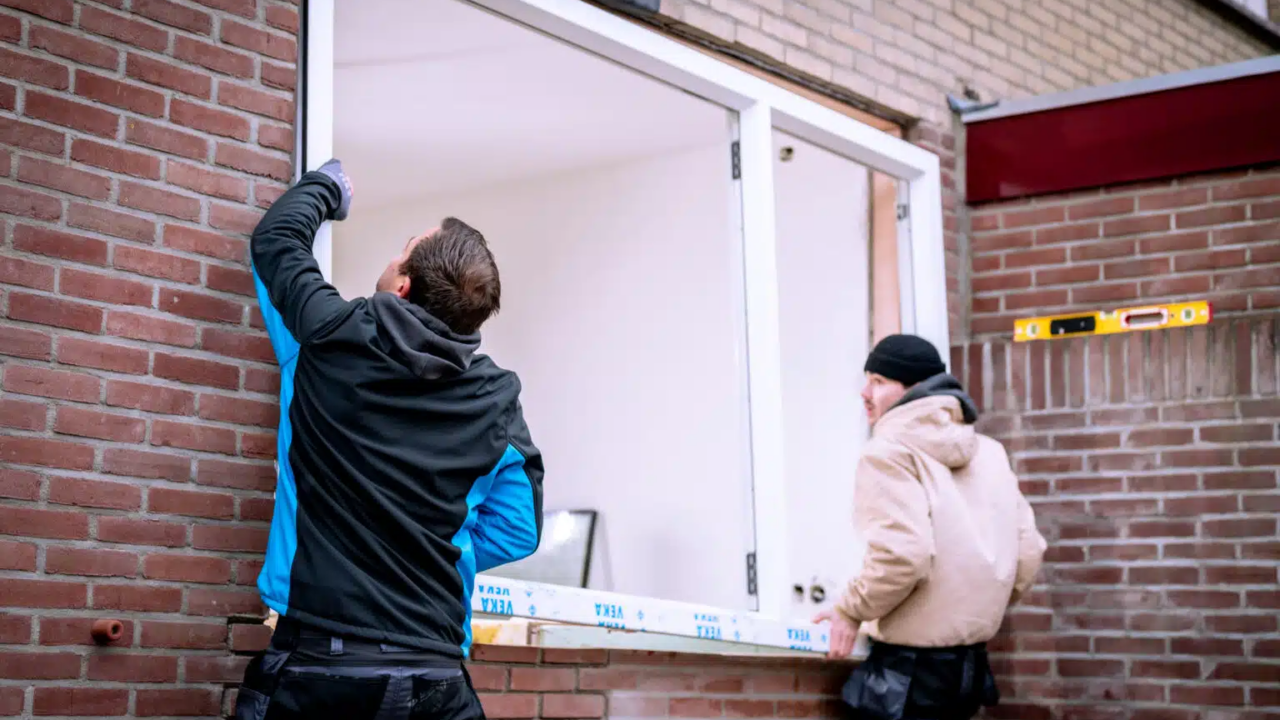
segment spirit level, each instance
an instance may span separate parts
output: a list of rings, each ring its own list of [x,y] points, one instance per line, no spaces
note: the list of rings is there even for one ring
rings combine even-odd
[[[1015,321],[1015,342],[1056,339],[1089,335],[1099,335],[1203,325],[1212,321],[1212,305],[1206,301],[1191,302],[1138,307],[1071,315],[1039,317]]]

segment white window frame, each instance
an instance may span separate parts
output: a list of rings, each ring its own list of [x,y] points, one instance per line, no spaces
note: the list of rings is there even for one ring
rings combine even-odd
[[[788,570],[780,340],[773,172],[773,129],[779,129],[901,181],[900,202],[907,206],[899,237],[901,331],[928,338],[947,359],[949,343],[939,158],[929,152],[633,22],[579,0],[461,0],[736,111],[740,120],[741,190],[750,431],[759,608],[756,612],[740,612],[643,597],[487,577],[478,578],[473,610],[585,625],[618,627],[617,609],[624,608],[626,629],[804,650],[825,651],[826,635],[812,625],[785,621],[791,584]],[[315,169],[333,154],[334,0],[305,0],[303,10],[298,113],[298,172]],[[327,222],[316,239],[314,251],[325,277],[331,280],[332,248]]]

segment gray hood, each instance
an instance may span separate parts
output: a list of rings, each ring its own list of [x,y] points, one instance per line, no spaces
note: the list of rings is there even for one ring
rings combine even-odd
[[[421,308],[391,293],[377,292],[369,300],[369,307],[379,326],[380,334],[389,342],[392,356],[396,358],[414,374],[426,379],[437,379],[462,373],[468,369],[480,344],[480,334],[459,335],[452,332],[445,323],[437,319]]]
[[[926,397],[943,396],[955,397],[959,400],[964,422],[971,425],[978,420],[978,411],[976,405],[957,379],[946,373],[940,373],[911,387],[894,407],[898,407]]]

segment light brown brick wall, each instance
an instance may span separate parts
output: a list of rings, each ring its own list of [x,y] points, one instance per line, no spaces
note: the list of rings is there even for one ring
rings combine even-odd
[[[663,0],[661,13],[725,40],[736,42],[800,70],[937,125],[950,125],[944,95],[970,85],[986,99],[1029,96],[1238,61],[1271,54],[1269,47],[1192,0],[1056,0],[1045,2],[1016,0]]]

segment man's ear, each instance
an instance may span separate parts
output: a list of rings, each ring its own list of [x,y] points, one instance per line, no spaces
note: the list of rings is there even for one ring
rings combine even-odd
[[[408,276],[400,276],[397,281],[394,291],[397,296],[403,299],[407,299],[410,287],[410,280]]]

